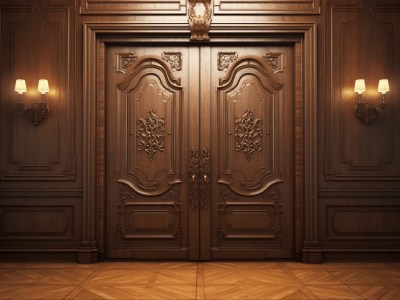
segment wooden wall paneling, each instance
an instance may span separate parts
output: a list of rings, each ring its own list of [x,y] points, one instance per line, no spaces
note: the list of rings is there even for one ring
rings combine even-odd
[[[75,252],[80,240],[80,199],[73,196],[61,198],[58,194],[53,192],[42,197],[23,197],[17,196],[1,197],[0,216],[0,252],[20,251],[22,248],[25,252],[34,251],[57,251],[61,249],[68,249]]]
[[[71,20],[73,13],[70,3],[65,1],[56,4],[51,2],[34,1],[28,5],[17,6],[6,3],[2,9],[2,30],[1,34],[2,44],[10,47],[2,47],[1,58],[2,66],[0,75],[4,86],[1,92],[1,134],[4,139],[1,145],[0,178],[0,187],[7,188],[12,186],[27,187],[29,181],[73,181],[76,177],[76,166],[73,85],[72,79],[74,70],[72,53],[73,37],[71,33]],[[24,96],[24,102],[27,106],[34,100],[38,98],[37,85],[39,79],[44,78],[49,80],[50,91],[46,96],[46,101],[50,108],[48,119],[38,126],[34,126],[23,116],[17,113],[15,105],[17,101],[14,85],[17,78],[26,79],[28,91]],[[33,184],[38,187],[37,183]]]
[[[397,154],[400,150],[399,132],[395,129],[400,127],[399,117],[396,117],[400,112],[395,88],[388,93],[388,106],[370,126],[365,126],[354,115],[354,110],[356,95],[353,90],[355,79],[362,78],[366,80],[367,90],[363,96],[365,101],[374,103],[379,106],[381,98],[377,91],[378,79],[387,78],[395,86],[396,82],[394,57],[396,42],[393,22],[378,20],[371,10],[370,1],[356,4],[342,4],[346,1],[333,1],[330,9],[328,25],[329,35],[332,39],[329,44],[330,61],[328,67],[331,76],[328,91],[328,97],[329,101],[325,151],[325,179],[335,181],[396,181],[400,180],[400,158]]]
[[[348,197],[344,196],[340,197],[321,198],[319,206],[321,241],[325,248],[337,248],[339,252],[344,249],[355,251],[362,249],[365,251],[395,251],[400,252],[400,204],[397,197],[378,197],[365,194],[365,196],[353,197]]]
[[[186,0],[142,0],[138,1],[120,0],[80,0],[80,14],[96,14],[98,15],[105,14],[122,15],[127,14],[132,15],[139,14],[165,15],[172,14],[186,14]]]
[[[245,1],[241,0],[214,0],[214,13],[217,15],[238,14],[242,15],[253,14],[278,15],[308,15],[319,14],[321,5],[320,0],[304,0],[300,1],[296,0],[249,0]]]

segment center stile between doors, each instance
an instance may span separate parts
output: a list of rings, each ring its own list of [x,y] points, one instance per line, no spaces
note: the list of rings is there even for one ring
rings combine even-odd
[[[106,46],[106,153],[107,157],[106,204],[106,254],[108,258],[141,259],[188,259],[192,260],[294,258],[294,45],[264,44],[257,45],[207,46],[113,45]]]

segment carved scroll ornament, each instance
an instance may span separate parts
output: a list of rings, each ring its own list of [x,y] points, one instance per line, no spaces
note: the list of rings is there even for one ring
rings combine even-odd
[[[237,52],[218,52],[218,60],[217,64],[219,72],[220,71],[227,70],[232,62],[236,60],[238,57],[238,56]]]
[[[163,52],[162,55],[161,54],[163,60],[169,63],[173,71],[178,71],[182,70],[182,53],[180,52]]]
[[[138,151],[145,151],[149,160],[153,160],[157,152],[163,152],[165,145],[165,122],[163,118],[159,118],[156,114],[154,110],[150,110],[147,114],[147,118],[139,118],[137,122],[139,124],[137,132],[138,147],[137,148]]]
[[[253,158],[254,151],[262,152],[263,146],[263,134],[261,126],[262,122],[261,118],[253,118],[253,114],[250,110],[246,110],[242,117],[236,118],[235,123],[235,150],[239,152],[242,151],[248,161]]]
[[[209,31],[211,23],[212,11],[210,8],[210,0],[189,0],[190,3],[188,12],[189,18],[188,20],[191,32],[191,40],[200,41],[209,40]],[[204,12],[200,13],[200,9],[196,11],[197,5],[201,6],[201,3],[204,7]]]

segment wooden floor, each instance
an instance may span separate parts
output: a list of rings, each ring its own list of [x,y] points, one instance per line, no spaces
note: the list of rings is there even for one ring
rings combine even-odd
[[[107,262],[89,265],[82,265],[71,263],[12,263],[0,262],[0,299],[342,299],[400,299],[400,263],[327,263],[319,265],[310,265],[292,262],[208,262],[204,263],[176,262]]]

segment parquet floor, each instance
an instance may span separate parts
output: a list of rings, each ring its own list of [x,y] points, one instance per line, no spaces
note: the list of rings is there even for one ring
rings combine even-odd
[[[400,263],[326,263],[319,265],[310,265],[293,262],[207,262],[203,263],[189,262],[105,262],[89,265],[83,265],[72,263],[14,263],[0,262],[0,299],[177,299],[318,299],[393,299],[400,300]]]

